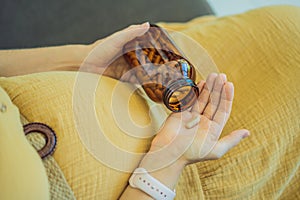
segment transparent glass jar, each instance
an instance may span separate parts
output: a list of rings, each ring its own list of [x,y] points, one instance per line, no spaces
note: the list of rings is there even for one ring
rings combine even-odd
[[[134,74],[150,99],[156,102],[165,104],[167,108],[174,112],[181,112],[191,107],[197,99],[199,95],[199,91],[197,85],[195,84],[196,72],[193,66],[183,55],[169,36],[163,29],[156,25],[151,24],[149,29],[145,34],[130,41],[124,45],[123,51],[123,55],[125,59],[134,70]]]

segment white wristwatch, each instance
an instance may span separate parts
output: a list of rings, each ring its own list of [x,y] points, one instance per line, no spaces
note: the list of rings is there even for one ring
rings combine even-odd
[[[148,172],[143,168],[136,168],[129,180],[129,183],[131,187],[140,189],[141,190],[149,195],[153,198],[159,200],[173,200],[175,196],[175,191],[173,191],[169,188],[167,187],[156,179],[148,174]]]

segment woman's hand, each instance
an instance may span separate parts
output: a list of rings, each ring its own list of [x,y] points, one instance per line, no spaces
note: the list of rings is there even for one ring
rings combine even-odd
[[[200,91],[200,95],[197,102],[191,110],[180,113],[174,113],[169,116],[164,125],[152,142],[150,151],[156,158],[161,159],[160,166],[169,164],[179,159],[186,164],[212,159],[217,159],[221,157],[232,148],[236,145],[244,138],[249,136],[249,131],[244,129],[235,131],[228,135],[220,139],[219,138],[224,127],[229,117],[231,111],[234,93],[233,83],[227,82],[225,74],[219,74],[212,73],[207,78],[206,82],[202,81],[198,85]],[[160,167],[152,165],[153,169]]]
[[[122,56],[122,50],[124,45],[128,42],[135,38],[144,34],[148,30],[150,26],[148,22],[138,25],[132,25],[122,30],[117,32],[102,40],[99,40],[92,44],[92,50],[82,64],[80,68],[80,71],[102,74],[119,80],[130,68]]]

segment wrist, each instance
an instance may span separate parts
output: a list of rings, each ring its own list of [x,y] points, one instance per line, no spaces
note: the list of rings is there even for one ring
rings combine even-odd
[[[138,167],[143,168],[147,170],[150,175],[159,181],[166,186],[171,189],[174,189],[185,166],[186,166],[186,162],[182,159],[180,158],[165,165],[159,165],[159,163],[165,163],[161,161],[167,160],[162,156],[155,156],[148,153],[145,156]]]

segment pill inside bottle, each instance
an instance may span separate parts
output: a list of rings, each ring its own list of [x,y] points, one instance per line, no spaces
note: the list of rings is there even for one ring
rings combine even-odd
[[[199,91],[197,86],[195,83],[196,74],[194,66],[185,58],[183,54],[171,39],[167,32],[157,25],[151,24],[149,29],[145,34],[130,41],[123,46],[123,55],[126,61],[128,62],[132,69],[132,74],[139,82],[150,99],[158,103],[164,103],[168,109],[174,112],[180,112],[190,108],[196,101],[199,95]]]

